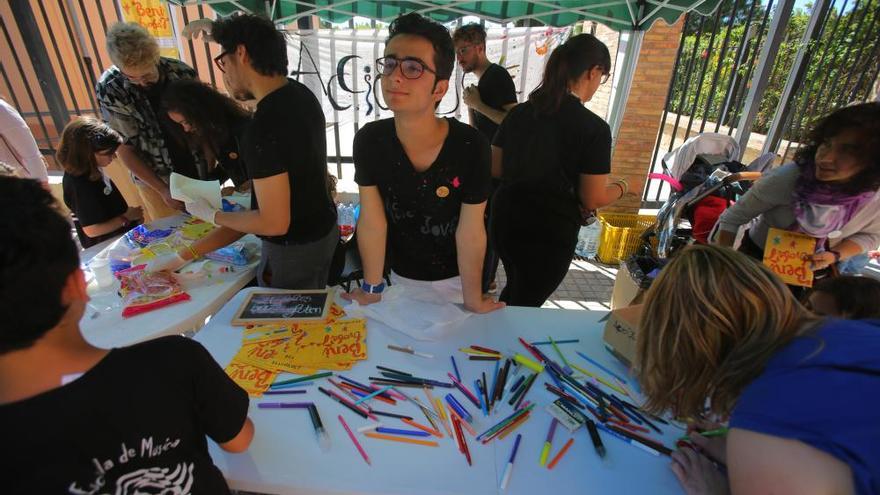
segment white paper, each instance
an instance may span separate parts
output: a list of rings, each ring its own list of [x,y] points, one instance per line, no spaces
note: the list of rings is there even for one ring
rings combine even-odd
[[[395,330],[421,341],[434,341],[441,340],[447,331],[454,328],[472,313],[463,310],[460,277],[434,282],[424,282],[407,279],[391,274],[392,285],[384,291],[381,302],[364,306],[353,303],[344,309],[350,316],[363,315],[378,321]]]
[[[219,181],[205,181],[193,179],[180,174],[173,172],[170,177],[170,181],[169,185],[171,194],[174,199],[188,203],[194,202],[200,199],[204,199],[213,207],[218,210],[222,210],[221,189]]]

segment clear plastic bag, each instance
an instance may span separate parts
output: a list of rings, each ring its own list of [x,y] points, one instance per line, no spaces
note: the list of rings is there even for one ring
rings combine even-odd
[[[122,313],[122,317],[129,317],[164,307],[178,302],[190,300],[190,296],[183,289],[171,273],[163,272],[152,273],[144,271],[145,265],[139,265],[129,269],[121,271],[116,274],[121,284],[120,293],[124,305]]]

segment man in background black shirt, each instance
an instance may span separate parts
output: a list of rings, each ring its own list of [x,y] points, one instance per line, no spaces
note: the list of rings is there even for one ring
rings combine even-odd
[[[464,102],[469,108],[470,123],[481,131],[490,143],[494,137],[495,133],[509,110],[517,104],[517,100],[514,82],[506,69],[488,60],[486,53],[486,31],[480,24],[472,23],[461,27],[454,32],[453,39],[458,62],[465,74],[472,72],[478,77],[478,85],[465,88],[463,96]]]
[[[488,60],[486,53],[486,31],[480,24],[472,23],[463,26],[456,30],[453,37],[458,62],[465,73],[473,72],[478,77],[478,85],[465,88],[463,95],[464,103],[469,106],[469,120],[487,139],[491,143],[499,126],[511,108],[518,104],[514,83],[506,69]],[[487,246],[482,279],[483,291],[494,290],[499,259],[490,241]],[[493,192],[499,185],[498,180],[492,179]],[[491,208],[491,197],[487,209],[487,215]]]

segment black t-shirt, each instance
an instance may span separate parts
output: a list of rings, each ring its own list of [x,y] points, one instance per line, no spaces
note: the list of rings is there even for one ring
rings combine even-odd
[[[610,128],[606,122],[583,106],[575,96],[567,95],[556,113],[550,115],[538,114],[530,101],[513,108],[502,123],[492,144],[503,149],[502,172],[502,186],[526,199],[530,196],[545,209],[562,214],[579,223],[581,218],[577,193],[580,174],[601,175],[610,173],[611,137]]]
[[[490,153],[487,141],[477,130],[454,119],[446,119],[450,130],[435,161],[425,172],[416,172],[396,135],[393,118],[367,123],[355,136],[353,148],[355,167],[355,181],[361,186],[377,186],[383,199],[387,221],[392,269],[401,276],[419,280],[442,280],[459,275],[455,239],[462,203],[479,204],[487,200],[490,184]]]
[[[120,216],[127,212],[128,205],[112,181],[109,188],[102,178],[95,180],[90,180],[88,175],[76,176],[65,172],[62,181],[64,203],[72,213],[80,240],[84,247],[88,247],[102,241],[123,233],[127,229],[121,228],[116,231],[94,238],[89,237],[82,231],[82,227],[99,224]]]
[[[0,406],[0,419],[9,448],[5,452],[0,481],[4,494],[158,493],[229,494],[222,474],[209,457],[206,435],[219,443],[231,441],[241,430],[245,422],[249,402],[247,394],[230,379],[201,345],[186,338],[173,336],[114,350],[86,373],[68,384],[22,401]]]
[[[481,100],[490,107],[496,110],[503,110],[503,106],[517,102],[515,86],[510,74],[502,66],[492,63],[486,70],[480,78],[478,84],[478,88]],[[498,128],[498,124],[474,109],[475,125],[491,143]]]
[[[241,118],[232,122],[228,137],[221,145],[217,153],[217,169],[215,169],[215,173],[221,174],[232,180],[235,186],[239,186],[248,180],[247,171],[241,153],[241,148],[244,135],[248,125],[250,124],[250,118]]]
[[[161,96],[167,87],[170,81],[163,76],[161,80],[153,85],[142,89],[146,94],[154,113],[159,121],[159,127],[162,133],[165,145],[168,150],[171,161],[172,169],[176,172],[189,177],[198,179],[199,177],[196,167],[196,163],[195,158],[188,148],[174,136],[170,129],[173,124],[167,114],[163,109],[161,103]]]
[[[336,228],[336,209],[329,190],[329,178],[327,169],[325,120],[322,109],[316,98],[305,85],[289,79],[286,85],[264,97],[258,104],[251,124],[246,130],[243,141],[242,152],[248,175],[252,179],[267,178],[287,172],[290,184],[291,216],[289,231],[284,235],[274,237],[260,236],[265,240],[281,244],[295,244],[315,241],[328,234],[331,228]],[[252,194],[251,209],[259,208],[255,190]]]

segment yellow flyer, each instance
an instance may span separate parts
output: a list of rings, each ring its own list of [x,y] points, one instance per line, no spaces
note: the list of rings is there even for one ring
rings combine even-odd
[[[334,302],[331,305],[328,312],[328,316],[324,323],[332,323],[346,316],[344,309],[338,304]]]
[[[245,328],[242,334],[242,344],[245,345],[261,342],[289,338],[292,336],[290,326],[286,325],[257,325]]]
[[[763,263],[768,267],[787,284],[797,286],[812,287],[813,281],[813,275],[808,258],[815,253],[816,239],[807,235],[770,227],[764,249]]]
[[[277,339],[259,342],[242,346],[239,351],[233,359],[235,361],[244,363],[264,369],[271,370],[276,370],[272,360],[284,352],[287,343],[285,340]]]
[[[224,370],[231,378],[235,382],[250,395],[258,397],[262,395],[269,387],[277,375],[277,371],[271,371],[260,368],[244,363],[233,360]]]
[[[319,365],[334,363],[347,363],[366,359],[367,355],[366,340],[366,322],[362,319],[355,319],[335,322],[331,324],[319,323],[301,323],[293,332],[289,350],[294,353],[297,364],[305,366],[323,367]]]
[[[320,369],[338,371],[346,371],[351,369],[354,363],[340,362],[313,362],[304,364],[299,361],[297,353],[298,348],[287,340],[287,345],[282,353],[273,357],[268,364],[273,368],[279,371],[303,375],[308,375],[316,373]]]
[[[135,22],[146,28],[159,44],[161,56],[178,59],[180,55],[177,46],[169,13],[169,6],[162,0],[120,0],[120,6],[122,10],[124,21]]]

